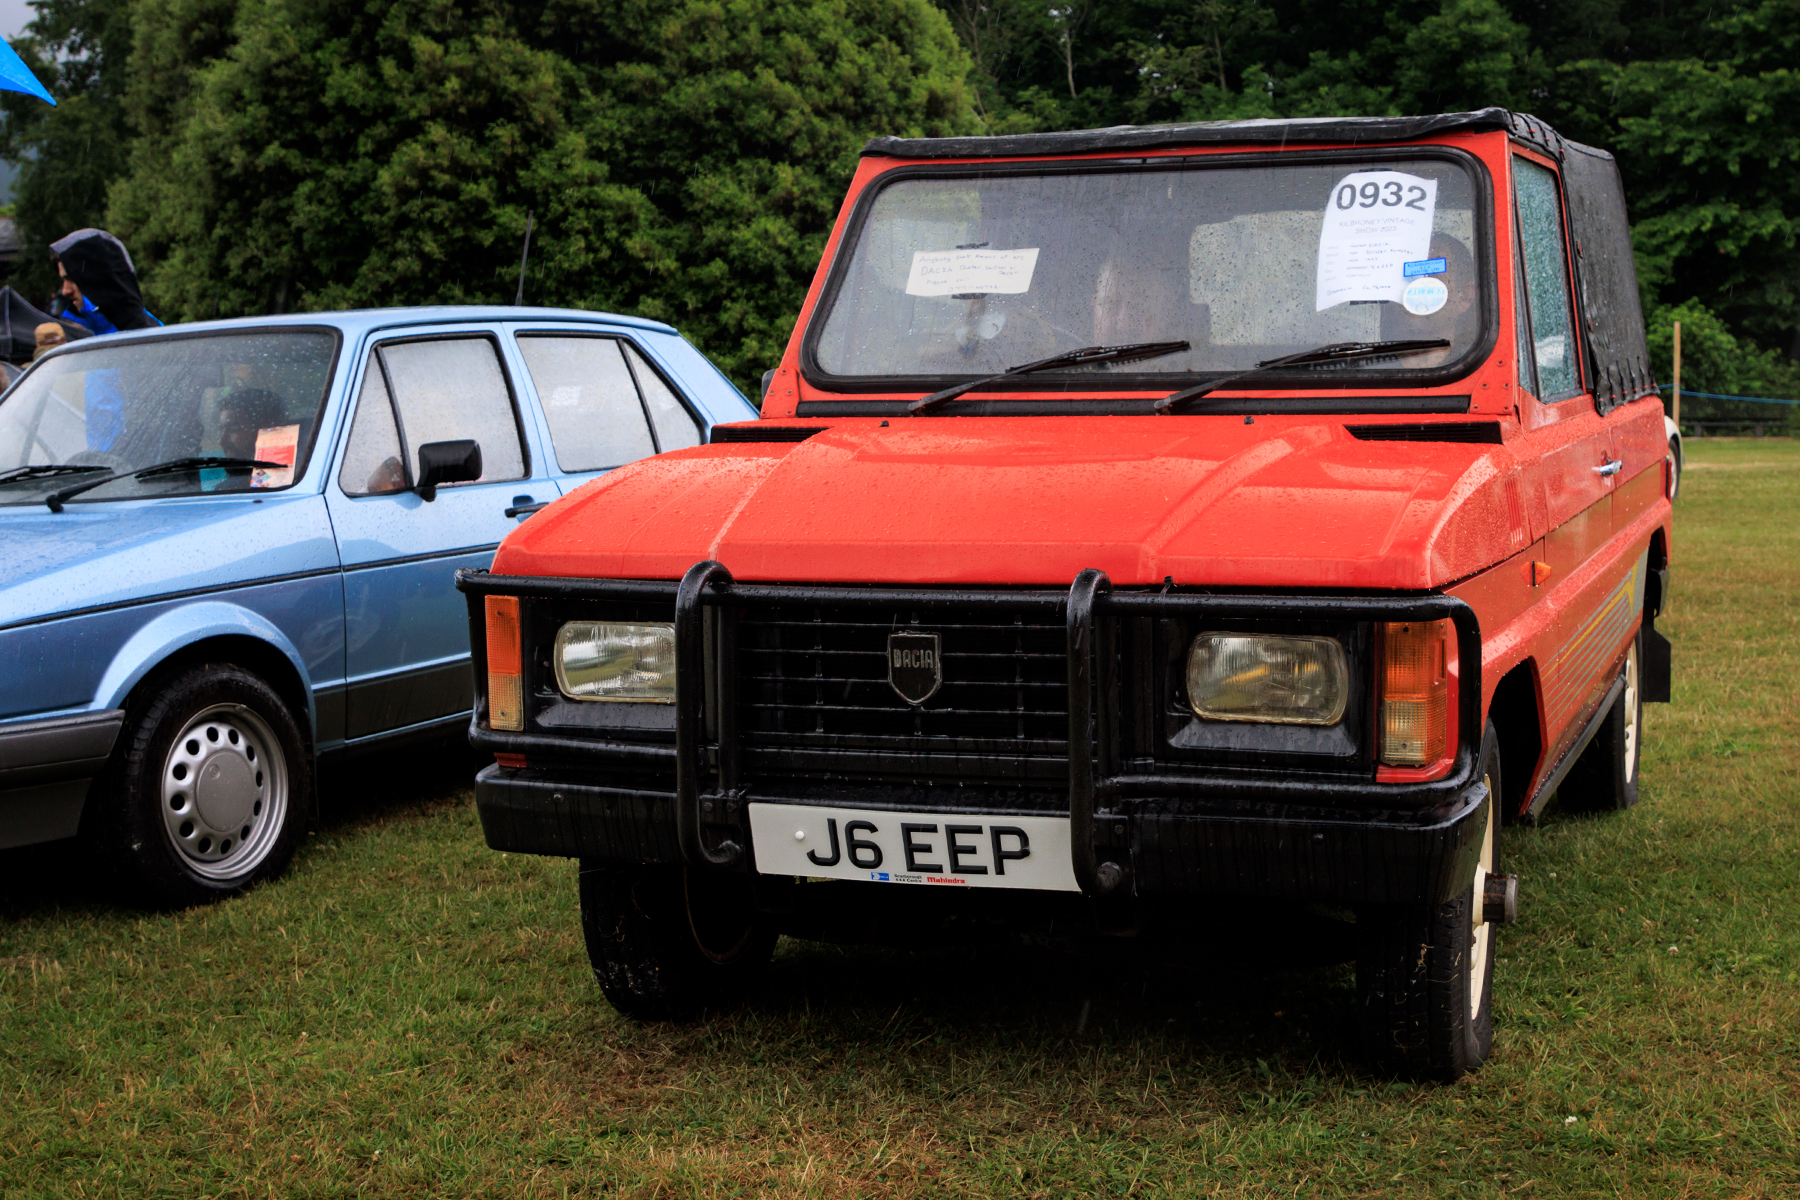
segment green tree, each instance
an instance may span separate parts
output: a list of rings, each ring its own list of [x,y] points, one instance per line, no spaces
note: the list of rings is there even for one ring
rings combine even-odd
[[[922,0],[680,0],[553,0],[533,6],[422,0],[238,0],[224,24],[207,0],[140,0],[130,99],[141,129],[127,173],[113,185],[109,219],[146,265],[146,289],[168,315],[191,318],[285,309],[511,300],[528,209],[538,220],[527,302],[610,309],[673,321],[746,386],[779,356],[862,144],[873,133],[947,134],[972,128],[965,56],[944,17]]]

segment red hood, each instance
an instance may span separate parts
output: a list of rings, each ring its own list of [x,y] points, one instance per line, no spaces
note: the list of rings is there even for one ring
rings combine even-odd
[[[1118,585],[1162,583],[1281,587],[1429,588],[1465,577],[1530,543],[1514,457],[1500,445],[1357,440],[1339,418],[1142,417],[906,418],[882,428],[867,420],[841,423],[803,442],[712,445],[644,460],[586,486],[527,521],[500,546],[496,573],[564,577],[676,578],[698,560],[720,560],[738,579],[825,582],[1066,585],[1082,568],[1099,567]]]

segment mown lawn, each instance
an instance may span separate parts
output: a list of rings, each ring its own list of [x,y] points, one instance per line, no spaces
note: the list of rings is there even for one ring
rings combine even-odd
[[[496,854],[483,848],[460,763],[392,762],[329,778],[327,822],[287,879],[233,904],[152,918],[93,903],[78,862],[64,850],[0,855],[0,1195],[34,1196],[924,1196],[929,1195],[1800,1196],[1800,745],[1795,732],[1800,643],[1800,442],[1696,442],[1678,516],[1674,608],[1662,624],[1676,646],[1675,704],[1649,710],[1641,806],[1620,818],[1560,819],[1509,833],[1504,851],[1523,881],[1522,923],[1504,937],[1497,977],[1497,1052],[1480,1074],[1455,1087],[1415,1086],[1370,1076],[1350,1054],[1352,983],[1348,967],[1282,966],[1284,926],[1248,927],[1227,956],[1116,954],[1099,963],[1038,952],[909,954],[784,944],[768,991],[746,1012],[687,1027],[639,1027],[612,1013],[591,981],[579,939],[572,864]]]

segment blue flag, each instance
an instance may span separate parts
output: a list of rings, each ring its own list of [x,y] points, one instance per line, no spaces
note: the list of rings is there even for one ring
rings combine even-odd
[[[0,90],[14,91],[36,96],[55,106],[56,102],[44,86],[34,75],[14,50],[4,41],[0,39]]]

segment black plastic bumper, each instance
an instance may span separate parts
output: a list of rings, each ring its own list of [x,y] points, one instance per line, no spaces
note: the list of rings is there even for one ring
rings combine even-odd
[[[1127,889],[1138,897],[1240,897],[1346,904],[1439,903],[1469,885],[1485,825],[1486,786],[1477,781],[1432,810],[1403,811],[1239,804],[1229,801],[1143,800],[1095,820],[1096,849],[1128,862]],[[683,862],[675,792],[598,786],[490,765],[477,777],[477,804],[486,840],[492,849],[630,863]],[[748,847],[741,806],[750,802],[806,803],[773,791],[755,788],[715,815]],[[959,809],[980,808],[979,795],[959,788]],[[853,788],[839,802],[855,805]]]
[[[76,835],[91,781],[105,767],[123,723],[124,710],[106,710],[0,726],[0,848],[21,847]]]

